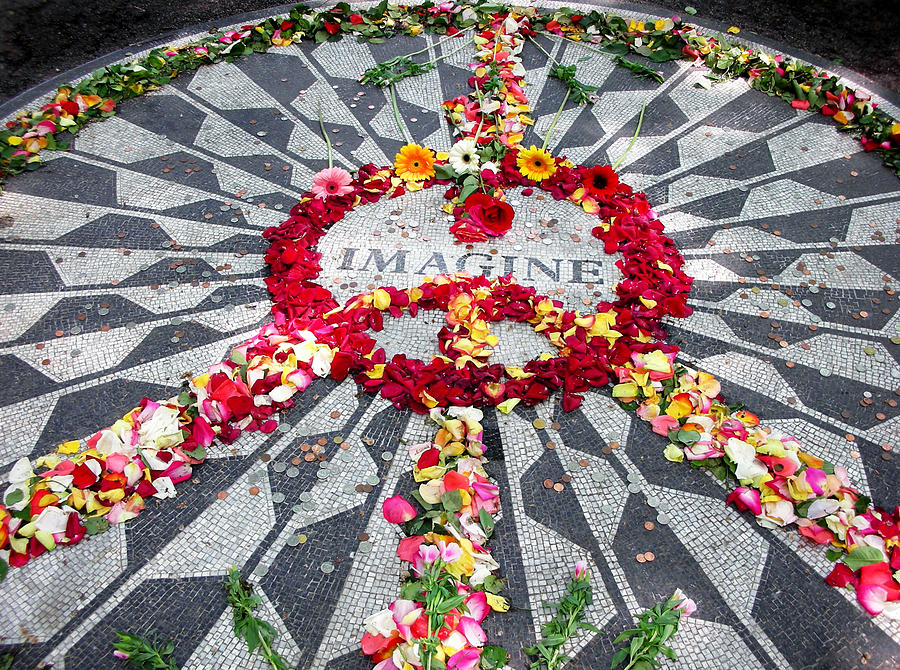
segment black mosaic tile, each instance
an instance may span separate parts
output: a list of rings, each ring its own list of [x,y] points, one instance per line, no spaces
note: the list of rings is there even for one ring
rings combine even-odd
[[[70,649],[65,657],[67,667],[96,667],[99,659],[110,668],[115,662],[112,656],[112,645],[117,639],[115,631],[134,632],[147,635],[153,630],[161,641],[172,639],[175,646],[174,658],[179,667],[184,665],[199,642],[227,606],[221,577],[206,577],[202,578],[149,580],[139,585]]]

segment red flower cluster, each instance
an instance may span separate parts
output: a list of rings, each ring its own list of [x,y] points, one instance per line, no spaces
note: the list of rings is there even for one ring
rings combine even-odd
[[[451,226],[449,231],[461,241],[467,243],[484,242],[489,237],[501,237],[511,228],[515,210],[507,203],[484,193],[474,193],[465,200],[464,204],[455,211],[456,221]]]

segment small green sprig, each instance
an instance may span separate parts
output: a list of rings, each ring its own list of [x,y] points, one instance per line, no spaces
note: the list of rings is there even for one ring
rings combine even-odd
[[[599,87],[587,85],[580,81],[576,78],[577,70],[577,64],[564,65],[557,60],[532,37],[529,36],[530,41],[546,56],[553,65],[549,72],[549,76],[557,79],[565,85],[567,92],[578,105],[585,104],[594,100],[593,93],[600,89]]]
[[[629,60],[620,55],[613,59],[615,63],[629,70],[639,78],[655,80],[658,83],[664,83],[664,78],[660,73],[638,62]]]
[[[593,101],[593,95],[600,87],[587,85],[576,79],[577,66],[573,64],[567,66],[557,63],[549,72],[550,76],[559,80],[565,85],[573,100],[576,104],[580,105]]]
[[[169,641],[161,645],[157,642],[154,636],[150,639],[131,633],[123,633],[116,631],[119,641],[114,644],[117,657],[142,670],[179,670],[172,657],[175,648],[173,642]]]
[[[260,653],[274,670],[289,670],[286,662],[272,649],[277,633],[271,624],[256,617],[252,613],[262,602],[260,598],[252,592],[252,587],[242,577],[240,571],[231,567],[224,583],[228,603],[232,606],[234,632],[237,637],[244,639],[251,653],[258,649]]]
[[[676,591],[665,603],[658,604],[638,616],[638,627],[625,631],[616,637],[614,645],[630,639],[628,646],[617,651],[612,657],[611,670],[623,664],[623,670],[650,670],[659,664],[654,660],[660,653],[672,660],[676,660],[675,652],[664,643],[677,632],[682,614],[676,608],[682,599]]]
[[[562,651],[562,647],[581,630],[588,630],[598,633],[602,631],[583,620],[585,608],[592,604],[592,591],[588,574],[583,566],[577,566],[574,576],[568,585],[567,593],[558,604],[544,604],[554,608],[557,613],[541,630],[542,639],[534,645],[523,650],[525,654],[536,659],[529,666],[530,670],[558,670],[569,658]]]
[[[471,43],[471,39],[466,39],[461,47],[451,52],[438,56],[433,59],[423,63],[416,62],[411,58],[428,50],[431,46],[409,54],[392,58],[367,69],[360,78],[361,83],[371,83],[379,87],[384,88],[409,77],[425,74],[436,67],[436,63],[453,55],[465,48]],[[433,44],[433,48],[447,41],[460,38],[463,33],[458,33]]]

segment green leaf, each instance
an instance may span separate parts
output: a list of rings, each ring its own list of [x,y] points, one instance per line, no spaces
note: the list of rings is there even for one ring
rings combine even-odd
[[[8,563],[2,558],[0,558],[0,583],[4,580],[6,575],[8,571]]]
[[[508,660],[509,656],[504,648],[496,645],[487,645],[482,648],[482,653],[480,657],[481,668],[484,670],[491,670],[505,666]]]
[[[421,581],[412,581],[403,584],[401,588],[401,598],[408,600],[420,600],[423,593],[423,587]]]
[[[870,498],[864,495],[859,495],[855,503],[855,510],[856,514],[861,514],[865,513],[869,506],[871,502]]]
[[[836,562],[843,554],[843,550],[831,547],[826,551],[825,555],[828,560],[832,562]]]
[[[16,489],[7,494],[5,501],[5,505],[8,507],[12,506],[22,501],[24,497],[24,493],[22,489]]]
[[[448,612],[462,604],[465,599],[465,595],[457,595],[442,601],[436,609],[441,614]]]
[[[473,182],[464,185],[461,191],[459,196],[459,200],[462,204],[467,198],[478,190],[478,185],[477,180],[473,180]]]
[[[884,552],[878,548],[867,546],[857,546],[849,552],[848,556],[844,559],[844,563],[848,565],[854,572],[858,570],[863,566],[875,564],[886,560]]]
[[[628,656],[628,649],[620,649],[613,655],[610,666],[611,670],[615,668],[625,661]]]
[[[484,591],[495,594],[499,594],[505,587],[504,580],[492,574],[487,576],[482,584]]]
[[[482,507],[479,511],[479,521],[487,537],[490,538],[491,535],[494,529],[494,521],[491,515]]]
[[[462,498],[459,490],[452,490],[444,493],[441,498],[441,503],[445,511],[453,513],[459,511],[462,507]]]
[[[458,176],[451,165],[448,162],[447,164],[437,165],[435,167],[435,174],[438,179],[444,179],[455,180]]]
[[[198,445],[194,450],[190,451],[183,452],[192,458],[199,460],[205,459],[207,454],[206,449],[202,446]]]
[[[85,525],[86,533],[91,536],[100,534],[108,530],[110,524],[104,517],[90,517],[85,519]]]

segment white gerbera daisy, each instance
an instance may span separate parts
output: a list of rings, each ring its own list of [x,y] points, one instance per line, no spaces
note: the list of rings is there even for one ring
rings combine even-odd
[[[478,171],[479,163],[479,157],[476,151],[477,147],[475,141],[471,139],[457,141],[450,150],[448,159],[450,164],[457,173],[473,173]]]

